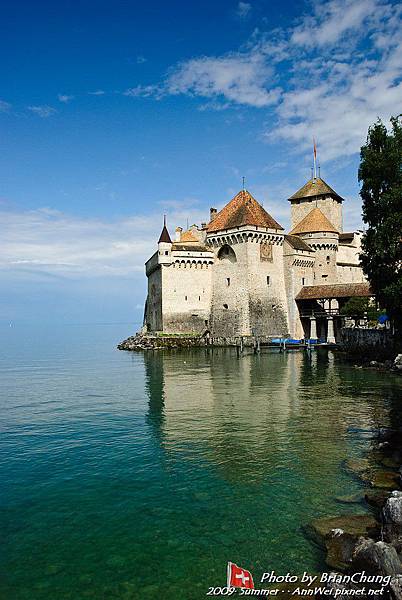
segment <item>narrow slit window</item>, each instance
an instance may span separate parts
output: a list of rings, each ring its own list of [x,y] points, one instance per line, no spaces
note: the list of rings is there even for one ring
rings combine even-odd
[[[227,286],[230,286],[231,280],[230,282],[230,278],[227,278],[226,280]]]
[[[270,277],[271,276],[267,276],[266,281],[268,286],[269,285],[270,285],[271,282]]]

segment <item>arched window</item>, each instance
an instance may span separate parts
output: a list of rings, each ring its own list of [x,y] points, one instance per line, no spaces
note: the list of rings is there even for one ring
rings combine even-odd
[[[225,260],[229,261],[233,263],[237,262],[236,255],[234,251],[229,245],[225,244],[225,245],[221,247],[219,251],[217,256],[219,260]]]

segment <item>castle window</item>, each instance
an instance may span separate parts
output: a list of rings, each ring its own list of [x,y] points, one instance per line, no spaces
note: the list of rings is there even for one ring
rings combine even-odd
[[[189,300],[188,299],[187,294],[185,297],[185,301]]]
[[[170,253],[167,251],[165,251],[165,255],[168,255]]]
[[[208,326],[208,320],[205,320],[204,322],[205,326]]]
[[[201,296],[199,296],[199,302],[201,300]]]
[[[303,286],[306,284],[306,278],[304,277],[302,277],[301,282]]]
[[[330,262],[330,256],[328,255],[327,254],[326,259],[327,264],[331,263]]]
[[[270,285],[270,276],[267,276],[267,285]]]
[[[223,307],[226,309],[228,309],[228,304],[224,303],[226,304],[223,304]]]
[[[228,278],[226,279],[227,285],[228,286],[230,286],[230,278]]]
[[[323,274],[322,277],[322,278],[326,278],[329,276],[327,274]]]

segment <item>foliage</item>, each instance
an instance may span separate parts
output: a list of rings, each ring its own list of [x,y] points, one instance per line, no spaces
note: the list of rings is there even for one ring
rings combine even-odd
[[[361,319],[365,317],[368,307],[368,299],[359,297],[351,297],[343,306],[340,311],[341,316],[342,315]]]
[[[363,237],[361,261],[365,273],[381,307],[385,308],[397,330],[402,331],[402,166],[402,127],[399,118],[392,118],[390,131],[379,119],[369,130],[366,144],[361,149],[361,160],[359,170],[359,180],[362,184],[360,193],[363,203],[363,220],[367,225],[367,229]]]

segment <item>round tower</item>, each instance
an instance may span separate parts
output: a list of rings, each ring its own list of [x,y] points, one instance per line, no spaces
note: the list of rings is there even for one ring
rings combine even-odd
[[[337,283],[337,272],[336,255],[338,250],[339,238],[339,232],[322,211],[318,208],[314,208],[291,230],[291,235],[297,235],[307,243],[315,252],[314,281],[314,285],[329,284]]]
[[[342,205],[343,199],[320,177],[314,177],[288,199],[291,203],[291,227],[294,228],[310,213],[313,208],[318,208],[326,216],[329,221],[336,229],[340,234],[343,230]]]

